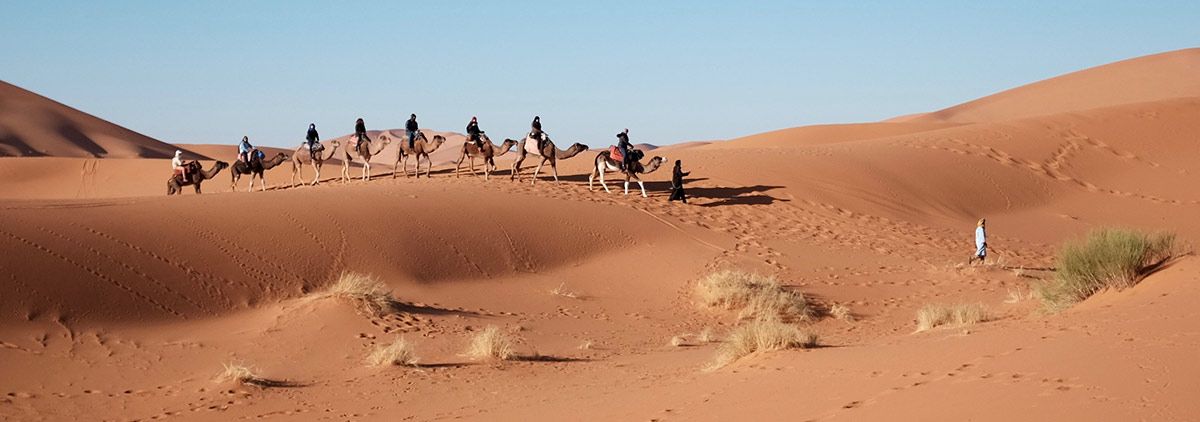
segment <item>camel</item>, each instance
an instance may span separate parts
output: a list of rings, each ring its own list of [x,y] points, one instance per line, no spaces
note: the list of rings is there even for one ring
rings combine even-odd
[[[386,136],[380,136],[378,140],[379,148],[372,151],[370,147],[373,142],[363,142],[355,148],[357,142],[353,139],[347,140],[347,143],[343,149],[343,165],[341,174],[343,181],[349,182],[351,179],[349,175],[349,167],[354,158],[360,159],[363,163],[363,167],[361,180],[366,181],[370,181],[370,161],[371,157],[379,155],[390,141]]]
[[[666,159],[658,156],[652,158],[647,166],[643,166],[639,160],[644,157],[643,151],[634,149],[629,153],[633,155],[634,161],[625,171],[624,194],[628,196],[630,180],[634,179],[638,183],[643,197],[648,197],[644,185],[639,175],[650,173],[658,169]],[[620,163],[612,158],[610,151],[603,151],[596,156],[593,170],[589,178],[589,191],[593,190],[593,181],[598,175],[600,184],[604,187],[606,192],[611,193],[603,177],[606,172],[615,172],[620,171]]]
[[[206,171],[198,171],[193,173],[190,180],[184,181],[181,175],[173,175],[169,178],[167,183],[168,191],[167,195],[181,194],[183,186],[194,185],[196,194],[200,194],[202,182],[213,178],[223,169],[229,167],[228,163],[221,161],[217,161],[211,169]],[[199,168],[199,163],[194,164]]]
[[[517,141],[511,139],[507,139],[499,146],[495,146],[486,135],[481,134],[483,145],[482,149],[473,142],[469,141],[464,142],[460,152],[460,157],[456,163],[455,176],[459,177],[459,167],[465,159],[470,158],[469,166],[470,170],[473,175],[478,176],[475,167],[474,159],[481,158],[484,164],[484,170],[485,180],[489,180],[490,174],[496,168],[494,157],[502,156],[510,151]]]
[[[232,181],[231,190],[236,191],[236,185],[242,174],[250,174],[250,183],[247,191],[252,191],[254,179],[256,175],[261,181],[261,191],[266,191],[265,171],[273,168],[288,160],[288,155],[281,152],[277,154],[269,160],[252,160],[251,164],[244,163],[240,160],[236,161],[231,168]],[[250,165],[256,162],[260,165]]]
[[[339,141],[330,141],[330,144],[328,156],[322,157],[320,152],[315,154],[310,153],[307,144],[302,144],[294,153],[292,157],[292,187],[298,186],[296,180],[298,175],[300,183],[304,183],[303,180],[302,170],[304,164],[311,164],[316,174],[315,175],[313,181],[308,184],[314,186],[319,183],[320,175],[320,171],[324,161],[332,159],[340,145]]]
[[[543,132],[545,140],[541,142],[529,135],[518,141],[517,146],[518,157],[513,164],[510,179],[519,181],[521,165],[528,154],[532,154],[541,159],[533,175],[533,180],[531,184],[536,183],[538,173],[543,165],[548,161],[551,165],[555,182],[559,183],[557,172],[557,160],[568,159],[588,149],[585,144],[575,143],[566,150],[557,149],[552,140]]]
[[[424,156],[428,163],[426,178],[430,177],[430,173],[432,165],[430,154],[437,150],[446,140],[444,136],[436,134],[431,142],[423,132],[418,132],[417,138],[414,142],[412,150],[408,148],[408,139],[401,138],[395,165],[408,177],[407,168],[407,160],[409,155],[415,155],[416,159],[415,174],[419,179],[419,166],[421,157]],[[393,171],[393,178],[397,176]]]

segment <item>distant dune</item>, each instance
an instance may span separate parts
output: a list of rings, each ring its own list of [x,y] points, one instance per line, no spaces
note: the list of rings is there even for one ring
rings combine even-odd
[[[0,156],[34,157],[38,156],[92,158],[172,158],[176,147],[117,125],[0,80]],[[188,158],[206,158],[186,150]]]
[[[1175,98],[1200,96],[1200,48],[1191,48],[1135,58],[1090,68],[1022,86],[938,111],[909,118],[912,122],[991,122],[1043,115]]]

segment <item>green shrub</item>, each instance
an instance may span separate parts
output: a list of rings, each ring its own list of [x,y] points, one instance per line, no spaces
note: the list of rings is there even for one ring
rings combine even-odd
[[[1058,309],[1080,301],[1106,288],[1122,289],[1133,286],[1145,276],[1148,271],[1173,256],[1175,236],[1169,233],[1148,234],[1132,230],[1120,229],[1101,229],[1089,233],[1086,237],[1065,244],[1057,259],[1057,271],[1055,280],[1033,286],[1048,308]]]

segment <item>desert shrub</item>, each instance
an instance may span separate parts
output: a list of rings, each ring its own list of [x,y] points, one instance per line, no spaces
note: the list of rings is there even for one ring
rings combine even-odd
[[[1060,308],[1080,301],[1106,288],[1122,289],[1133,286],[1145,276],[1148,271],[1174,255],[1175,235],[1168,233],[1148,234],[1132,230],[1120,229],[1100,229],[1090,233],[1083,238],[1066,243],[1058,255],[1056,277],[1052,281],[1036,284],[1033,288],[1049,308]]]
[[[334,284],[330,286],[328,294],[355,302],[366,313],[376,316],[381,316],[390,313],[395,309],[397,302],[385,284],[375,276],[352,272],[343,272]]]
[[[222,372],[218,374],[215,381],[219,383],[234,382],[244,385],[250,385],[260,387],[291,387],[302,386],[298,383],[284,380],[279,380],[271,379],[260,376],[248,366],[240,364],[224,364]]]
[[[755,318],[778,317],[787,319],[808,320],[814,312],[803,294],[785,289],[774,277],[752,274],[736,271],[725,270],[710,274],[699,281],[696,286],[696,293],[702,305],[738,311],[739,318]]]
[[[735,328],[717,350],[716,355],[709,369],[716,369],[727,365],[741,358],[757,352],[763,352],[781,350],[793,348],[806,348],[815,347],[818,343],[818,336],[813,333],[804,331],[795,325],[786,323],[776,318],[763,318],[754,320]]]
[[[850,322],[854,321],[854,317],[850,310],[847,306],[840,304],[833,304],[829,309],[829,315],[837,319]]]
[[[495,326],[490,326],[474,335],[471,339],[464,355],[474,360],[508,360],[515,357],[515,342],[510,336]]]
[[[398,337],[394,342],[388,345],[382,345],[376,348],[367,358],[368,363],[372,366],[397,365],[417,366],[418,359],[415,353],[413,346],[402,337]]]
[[[917,313],[917,331],[926,331],[941,326],[968,326],[982,321],[986,318],[985,307],[981,304],[958,304],[952,305],[930,304],[921,308]]]

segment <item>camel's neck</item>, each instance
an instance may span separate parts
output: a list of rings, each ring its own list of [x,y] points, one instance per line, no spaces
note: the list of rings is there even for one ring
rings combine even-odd
[[[336,153],[338,149],[336,146],[335,147],[329,148],[328,155],[327,157],[320,158],[321,161],[327,161],[332,159]]]
[[[284,157],[282,155],[278,155],[272,159],[268,161],[263,162],[263,169],[270,169],[280,164],[284,161]]]
[[[512,150],[512,147],[516,144],[512,142],[507,142],[498,147],[493,147],[493,157],[497,157],[502,156]]]
[[[431,153],[437,150],[444,142],[427,142],[422,146],[422,151],[427,154]]]
[[[213,167],[208,170],[201,172],[205,179],[210,179],[214,177],[221,171],[222,167],[214,163]]]
[[[662,161],[660,160],[652,160],[648,167],[643,167],[643,173],[651,173],[655,171],[661,167]]]
[[[554,146],[555,157],[558,159],[567,159],[573,157],[579,153],[582,150],[578,148],[570,148],[566,150],[561,150]]]

